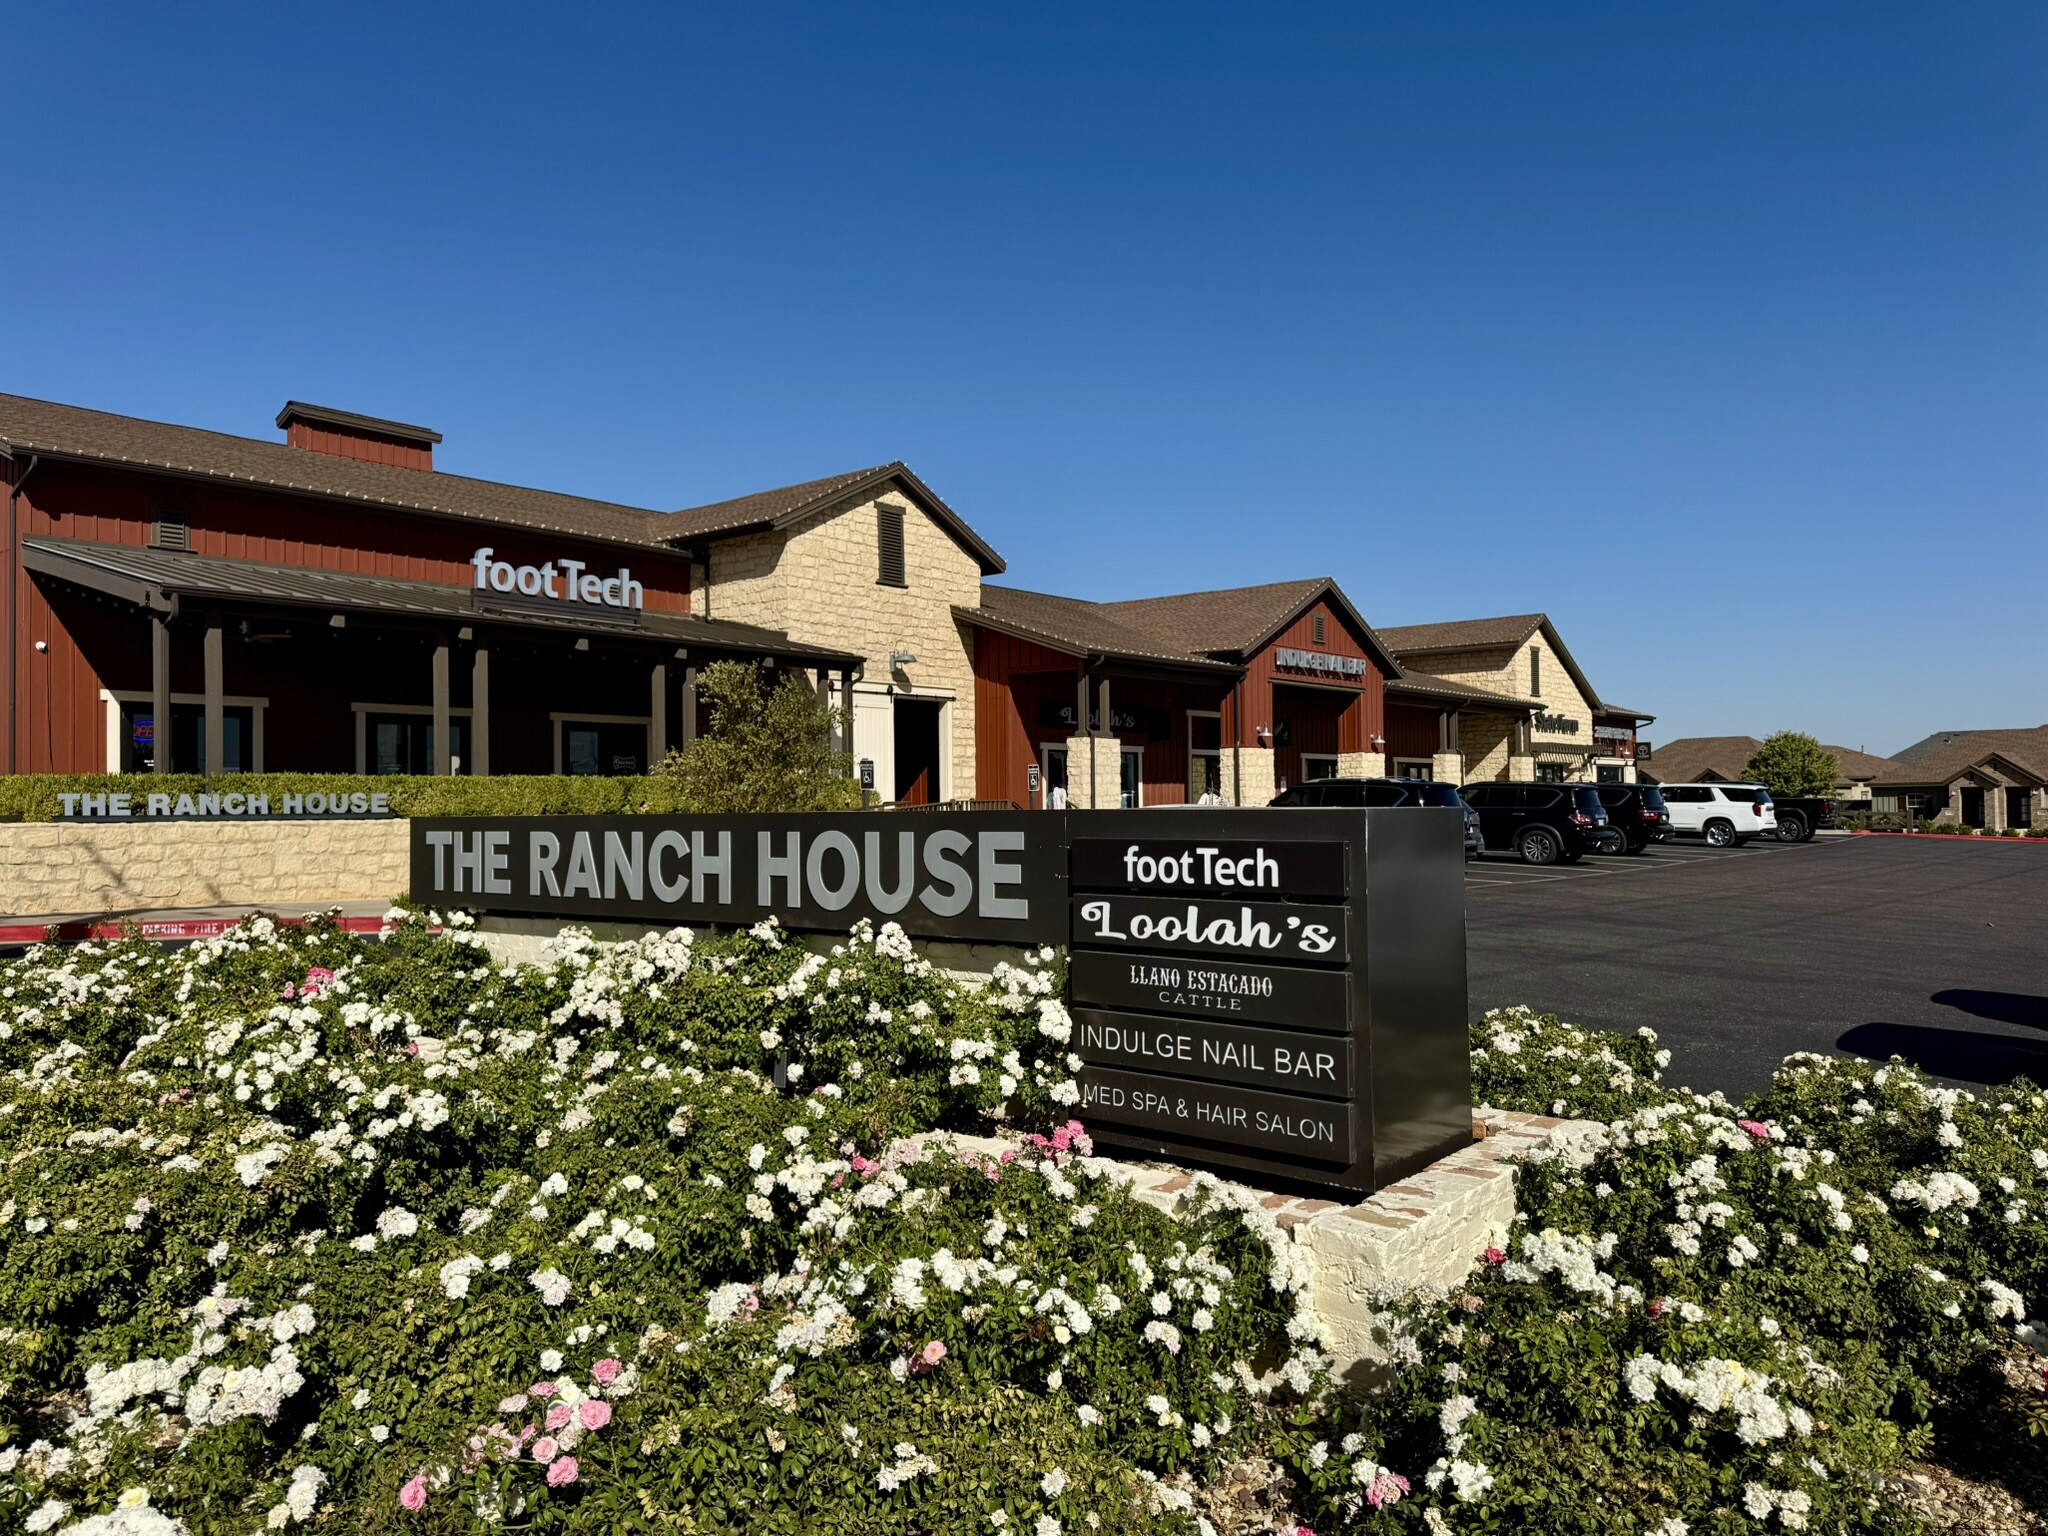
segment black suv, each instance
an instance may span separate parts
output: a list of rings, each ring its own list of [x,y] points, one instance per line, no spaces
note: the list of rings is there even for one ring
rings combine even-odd
[[[1310,780],[1281,792],[1268,805],[1280,808],[1356,808],[1412,805],[1463,809],[1465,822],[1465,849],[1467,858],[1478,858],[1481,846],[1480,819],[1461,798],[1458,787],[1438,781],[1402,779],[1332,778]]]
[[[1608,815],[1610,826],[1601,851],[1620,854],[1640,854],[1653,842],[1667,841],[1672,835],[1669,813],[1660,791],[1653,785],[1621,783],[1599,783],[1592,786]]]
[[[1478,812],[1485,849],[1516,852],[1526,864],[1577,863],[1586,853],[1597,851],[1609,828],[1609,816],[1593,784],[1485,783],[1465,786],[1461,794]]]

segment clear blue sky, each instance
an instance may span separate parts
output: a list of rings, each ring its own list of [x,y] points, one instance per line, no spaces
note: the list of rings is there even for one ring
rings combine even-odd
[[[1604,5],[730,6],[22,6],[9,19],[0,389],[261,436],[288,395],[437,427],[445,468],[664,508],[904,458],[1008,556],[1012,583],[1098,598],[1334,574],[1377,625],[1547,610],[1604,696],[1660,715],[1651,738],[1797,727],[1884,752],[1938,728],[2048,723],[2048,468],[2048,5],[1627,4]]]

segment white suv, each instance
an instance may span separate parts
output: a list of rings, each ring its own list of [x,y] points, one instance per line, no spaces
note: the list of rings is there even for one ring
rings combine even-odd
[[[1665,784],[1658,786],[1668,808],[1671,829],[1678,836],[1700,837],[1713,847],[1737,846],[1756,836],[1775,834],[1777,823],[1775,809],[1768,791],[1759,785],[1715,783]]]

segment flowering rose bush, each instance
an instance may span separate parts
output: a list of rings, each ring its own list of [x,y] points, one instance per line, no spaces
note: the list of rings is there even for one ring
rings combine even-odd
[[[1917,1446],[1957,1383],[2033,1331],[2048,1244],[2048,1107],[2031,1087],[1956,1094],[1903,1067],[1798,1057],[1747,1107],[1663,1087],[1655,1040],[1592,1035],[1517,1009],[1474,1026],[1474,1073],[1486,1101],[1594,1119],[1521,1170],[1516,1230],[1467,1286],[1390,1310],[1383,1385],[1361,1400],[1332,1389],[1308,1297],[1306,1255],[1245,1192],[1199,1177],[1171,1217],[1130,1197],[1075,1122],[1070,1029],[1051,952],[969,988],[933,970],[892,927],[812,949],[766,926],[716,938],[677,931],[607,948],[572,930],[536,965],[495,961],[459,917],[394,915],[381,941],[258,920],[178,952],[135,943],[37,949],[0,979],[0,1525],[97,1536],[333,1529],[754,1532],[1200,1532],[1203,1483],[1248,1453],[1283,1461],[1313,1530],[1643,1532],[1885,1529],[1879,1476]],[[1005,1143],[946,1136],[1006,1126]]]
[[[1320,1422],[1296,1423],[1282,1438],[1327,1518],[1372,1530],[1644,1532],[1889,1529],[1903,1520],[1880,1496],[1880,1475],[1928,1441],[1927,1419],[2019,1332],[2048,1278],[2048,1096],[2024,1083],[1976,1095],[1937,1086],[1912,1067],[1812,1056],[1789,1058],[1771,1090],[1746,1106],[1662,1086],[1656,1039],[1595,1034],[1520,1009],[1495,1012],[1473,1030],[1476,1095],[1493,1105],[1595,1120],[1529,1157],[1518,1178],[1516,1232],[1464,1289],[1400,1306],[1387,1332],[1390,1384],[1363,1404],[1352,1432],[1334,1441]],[[1413,1480],[1405,1501],[1371,1498],[1390,1467]]]
[[[463,923],[395,915],[381,943],[259,919],[176,953],[137,943],[38,949],[0,976],[0,1523],[50,1530],[239,1532],[335,1521],[368,1528],[819,1531],[1192,1530],[1190,1476],[1244,1445],[1272,1395],[1295,1400],[1320,1379],[1298,1253],[1253,1201],[1206,1180],[1179,1220],[1136,1202],[1102,1171],[1077,1123],[1068,1023],[1051,952],[970,989],[934,971],[893,927],[812,951],[774,929],[703,939],[682,930],[611,948],[570,932],[542,965],[497,963]],[[1001,1116],[1022,1132],[1006,1152],[964,1151],[933,1128],[987,1129]]]

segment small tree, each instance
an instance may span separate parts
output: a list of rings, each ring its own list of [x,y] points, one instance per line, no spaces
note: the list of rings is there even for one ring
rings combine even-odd
[[[1830,796],[1837,788],[1837,759],[1811,735],[1784,730],[1768,737],[1745,763],[1744,774],[1748,779],[1763,785],[1774,795],[1788,797]]]
[[[704,669],[699,684],[709,704],[707,730],[685,749],[670,753],[658,772],[677,781],[686,810],[703,813],[767,813],[858,809],[861,795],[852,775],[851,754],[832,747],[832,732],[845,722],[845,713],[825,706],[799,676],[787,673],[773,690],[764,690],[760,668],[745,662],[716,662]]]

